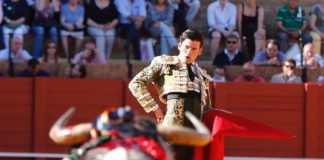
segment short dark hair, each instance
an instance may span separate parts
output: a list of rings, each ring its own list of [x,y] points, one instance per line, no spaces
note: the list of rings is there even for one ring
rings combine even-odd
[[[280,46],[280,45],[278,41],[274,39],[269,39],[268,41],[267,39],[266,46],[269,44],[273,44],[277,46],[279,50]]]
[[[27,63],[27,66],[33,68],[35,68],[38,64],[39,66],[39,62],[38,59],[34,58],[30,59],[29,59]]]
[[[293,64],[295,68],[296,66],[296,61],[294,59],[290,58],[291,59],[287,59],[283,62],[288,62]]]
[[[199,41],[200,43],[200,47],[204,46],[203,45],[203,40],[204,40],[203,36],[198,30],[192,29],[188,29],[186,30],[181,34],[180,39],[180,43],[182,43],[185,39],[189,39],[195,41]]]

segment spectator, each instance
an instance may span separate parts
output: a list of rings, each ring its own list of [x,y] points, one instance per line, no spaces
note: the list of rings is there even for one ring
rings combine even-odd
[[[287,59],[289,60],[285,60],[282,67],[283,72],[278,74],[273,75],[270,82],[275,83],[302,83],[301,77],[300,77],[296,75],[295,74],[296,63],[294,59]]]
[[[187,5],[188,9],[187,9],[185,18],[187,22],[188,24],[188,22],[192,22],[197,14],[199,10],[200,6],[200,0],[183,0],[186,5]]]
[[[115,2],[118,12],[119,10],[120,16],[119,21],[120,31],[120,35],[130,40],[131,45],[132,44],[134,59],[139,60],[141,59],[140,48],[140,32],[147,13],[146,8],[146,4],[145,0],[132,0],[134,1],[126,0],[116,0]]]
[[[102,53],[104,58],[109,59],[110,57],[113,46],[116,32],[116,27],[118,23],[119,13],[117,10],[115,5],[112,0],[95,0],[91,1],[87,8],[87,15],[88,33],[96,40],[96,44],[100,53]],[[101,16],[104,15],[106,16]]]
[[[208,5],[207,14],[207,18],[209,29],[209,33],[211,40],[210,44],[211,48],[211,53],[212,59],[214,59],[216,55],[217,52],[218,54],[219,45],[222,37],[228,37],[229,35],[234,33],[238,35],[239,34],[235,31],[236,25],[236,18],[237,16],[236,9],[235,5],[231,3],[226,0],[218,0]]]
[[[217,66],[214,70],[212,80],[212,82],[226,82],[225,73],[225,69],[223,68],[217,68]]]
[[[259,82],[263,83],[266,82],[263,77],[259,76],[255,74],[255,66],[250,62],[246,62],[242,67],[242,75],[238,76],[234,81],[235,82]]]
[[[17,72],[16,76],[19,77],[49,77],[50,75],[49,73],[41,69],[40,66],[39,61],[35,58],[31,58],[33,59],[28,60],[27,64],[27,68],[21,71]]]
[[[300,5],[299,4],[299,0],[288,0],[288,3],[281,6],[278,10],[276,18],[277,24],[277,28],[279,29],[278,36],[279,41],[280,45],[280,50],[284,52],[288,51],[288,41],[290,38],[299,40],[300,37],[301,38],[304,45],[305,44],[312,41],[312,39],[308,32],[306,32],[307,28],[307,16],[306,16],[304,8]]]
[[[22,48],[23,44],[23,41],[21,37],[14,37],[11,41],[11,49],[4,49],[0,51],[0,61],[9,61],[9,55],[10,53],[12,62],[16,62],[20,63],[25,62],[32,58],[32,57],[27,51]]]
[[[106,60],[104,58],[100,53],[96,47],[95,43],[93,39],[86,39],[84,42],[84,50],[83,50],[77,54],[75,56],[72,60],[72,63],[75,64],[84,64],[82,65],[89,64],[106,64]]]
[[[84,24],[83,26],[84,20],[85,10],[83,6],[79,4],[79,0],[69,0],[69,3],[63,5],[61,9],[61,16],[60,20],[61,26],[61,37],[64,51],[69,61],[72,56],[69,51],[69,45],[68,36],[71,36],[74,40],[75,38],[75,47],[73,51],[75,51],[72,53],[76,53],[80,50],[84,36]]]
[[[257,53],[253,59],[252,63],[256,65],[273,65],[278,66],[282,64],[285,59],[285,55],[283,52],[279,51],[280,46],[278,42],[279,41],[277,41],[273,39],[269,39],[267,42],[266,46],[266,50],[261,52]]]
[[[48,0],[37,0],[36,3],[36,7],[35,18],[32,24],[32,30],[34,34],[35,38],[34,39],[34,52],[33,54],[35,58],[37,58],[41,57],[42,49],[44,39],[44,35],[47,31],[49,34],[50,39],[57,43],[58,41],[58,30],[57,25],[58,27],[57,19],[59,15],[59,8],[55,6],[54,2],[57,3],[57,0],[52,3]]]
[[[310,22],[309,22],[311,30],[310,35],[311,35],[316,49],[316,53],[321,53],[321,40],[324,39],[324,18],[323,20],[324,14],[324,0],[320,0],[320,2],[312,7],[310,18]]]
[[[188,28],[186,20],[186,11],[188,7],[184,2],[184,0],[168,0],[169,4],[173,7],[174,11],[173,24],[175,27],[175,31],[177,36],[178,36],[184,31]]]
[[[73,78],[86,78],[87,74],[87,71],[85,66],[84,65],[76,64],[70,64],[70,66],[66,69],[65,73],[64,73],[66,77]]]
[[[266,33],[264,27],[264,11],[263,7],[256,4],[256,0],[244,0],[244,2],[238,5],[238,29],[241,36],[242,36],[246,43],[247,52],[249,59],[252,59],[257,52],[261,51],[264,47]]]
[[[5,48],[4,39],[3,41],[4,34],[3,36],[3,31],[4,30],[0,29],[0,50]],[[1,5],[0,10],[0,24],[2,24],[4,16],[3,10],[2,5],[3,7],[3,0],[0,0],[0,7]]]
[[[304,67],[311,68],[318,68],[323,67],[324,63],[322,57],[318,54],[316,52],[315,45],[312,43],[308,43],[304,45],[303,50],[303,62],[302,62]],[[301,55],[299,54],[295,57],[296,65],[297,67],[301,67]]]
[[[239,37],[233,33],[226,38],[226,48],[221,52],[217,54],[213,62],[214,66],[215,64],[217,68],[224,68],[224,66],[229,65],[242,65],[247,61],[247,57],[240,51],[239,50]]]
[[[9,46],[9,39],[10,35],[8,34],[13,34],[13,36],[18,36],[22,38],[24,37],[22,36],[28,32],[28,28],[24,24],[26,20],[26,16],[28,16],[28,6],[25,0],[4,0],[3,3],[4,21],[3,30],[5,47],[8,48]],[[15,11],[20,11],[18,12]]]
[[[148,15],[149,15],[147,19],[148,23],[148,31],[149,29],[151,35],[155,37],[160,37],[161,53],[162,54],[169,54],[171,48],[177,48],[177,44],[178,44],[174,34],[174,29],[172,24],[173,18],[174,10],[170,4],[165,0],[154,0],[154,2],[152,3],[148,3]]]
[[[60,58],[59,59],[59,55],[57,51],[58,50],[57,47],[58,47],[56,43],[54,41],[50,40],[45,44],[44,49],[44,53],[42,57],[38,59],[41,63],[56,64],[60,63],[64,60]]]

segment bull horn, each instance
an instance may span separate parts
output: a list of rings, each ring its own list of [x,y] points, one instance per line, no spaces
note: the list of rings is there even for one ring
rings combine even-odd
[[[69,145],[80,143],[85,141],[89,138],[89,134],[92,127],[91,123],[83,123],[72,126],[66,127],[67,122],[68,122],[72,115],[75,111],[75,107],[71,107],[62,115],[60,117],[53,125],[50,130],[49,135],[49,136],[54,142],[58,144]]]
[[[179,126],[163,126],[159,125],[157,129],[160,134],[169,142],[181,145],[194,146],[202,146],[206,145],[210,142],[211,138],[211,136],[210,132],[205,125],[196,118],[193,114],[189,112],[185,112],[186,117],[190,120],[196,130],[190,128]]]

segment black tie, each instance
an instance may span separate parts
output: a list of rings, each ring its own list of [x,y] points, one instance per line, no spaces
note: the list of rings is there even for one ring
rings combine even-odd
[[[194,80],[195,75],[192,69],[192,64],[187,64],[188,71],[189,77],[191,81],[195,81]]]

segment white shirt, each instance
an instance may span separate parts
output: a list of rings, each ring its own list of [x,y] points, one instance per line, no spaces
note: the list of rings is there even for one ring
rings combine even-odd
[[[3,60],[7,61],[9,58],[9,51],[8,49],[4,49],[0,51],[0,61],[4,61]],[[24,59],[28,60],[32,58],[32,56],[25,50],[21,49],[21,50],[17,52],[20,53]],[[12,61],[15,63],[21,63],[25,62],[24,60],[20,59],[19,59],[15,56],[17,55],[12,52],[11,55]]]
[[[215,25],[218,27],[223,29],[228,28],[231,26],[236,27],[236,19],[237,15],[236,6],[233,4],[229,2],[226,3],[224,8],[222,9],[218,0],[208,5],[207,14],[208,27],[209,26]],[[210,29],[211,31],[211,28]]]
[[[146,4],[145,0],[134,0],[132,4],[130,1],[131,0],[115,0],[115,4],[120,14],[120,23],[123,24],[128,24],[132,22],[132,21],[127,18],[127,17],[131,15],[136,16],[141,16],[146,17],[147,13],[146,8]]]

